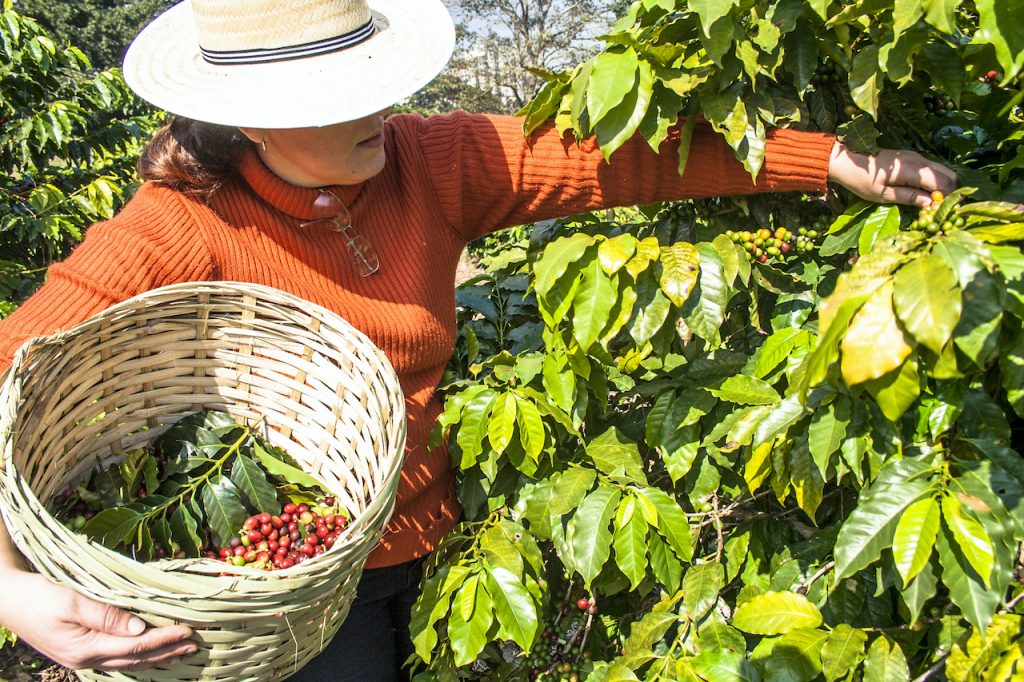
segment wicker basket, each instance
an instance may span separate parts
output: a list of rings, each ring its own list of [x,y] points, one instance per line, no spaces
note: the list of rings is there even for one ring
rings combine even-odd
[[[183,623],[195,628],[199,651],[171,668],[129,674],[78,671],[86,680],[277,680],[289,677],[325,647],[346,616],[366,557],[377,542],[393,510],[405,440],[405,405],[394,369],[375,346],[336,314],[286,293],[263,286],[220,282],[175,285],[154,290],[115,306],[64,333],[27,343],[18,353],[0,391],[0,497],[4,518],[17,546],[42,574],[89,597],[134,612],[154,626]],[[47,511],[45,504],[70,484],[83,480],[97,464],[117,462],[122,453],[153,440],[182,415],[199,410],[224,410],[242,424],[264,419],[263,437],[284,448],[353,514],[352,522],[330,551],[288,569],[269,572],[231,567],[214,560],[167,560],[140,564],[70,531]]]

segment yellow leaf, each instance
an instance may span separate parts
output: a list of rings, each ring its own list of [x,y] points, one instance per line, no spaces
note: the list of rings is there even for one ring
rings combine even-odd
[[[893,308],[892,299],[893,283],[889,280],[881,286],[855,315],[841,343],[842,354],[841,367],[843,378],[851,386],[883,376],[900,367],[913,350],[899,326]]]

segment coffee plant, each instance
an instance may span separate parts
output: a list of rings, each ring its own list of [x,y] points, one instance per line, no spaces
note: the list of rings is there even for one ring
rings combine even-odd
[[[47,265],[64,257],[91,223],[111,217],[129,197],[135,180],[134,168],[141,146],[154,132],[160,118],[131,94],[117,68],[95,73],[87,58],[76,47],[56,44],[33,20],[16,13],[10,0],[5,0],[0,16],[0,315],[6,315],[41,282]]]
[[[432,557],[412,619],[415,679],[650,681],[1011,680],[1024,676],[1024,561],[1024,437],[1024,172],[1021,71],[1024,66],[1024,3],[987,0],[637,0],[605,40],[604,52],[551,80],[523,112],[526,133],[548,124],[580,140],[593,136],[611,164],[624,141],[642,135],[654,149],[677,137],[680,172],[700,113],[755,177],[763,164],[767,128],[785,126],[833,132],[854,149],[913,148],[956,169],[962,188],[921,210],[865,203],[834,189],[824,196],[777,195],[692,201],[586,215],[535,227],[530,240],[492,258],[489,272],[459,292],[461,331],[434,440],[447,439],[466,517]]]

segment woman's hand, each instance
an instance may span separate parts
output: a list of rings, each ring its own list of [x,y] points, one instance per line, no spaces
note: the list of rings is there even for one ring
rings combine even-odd
[[[953,171],[912,151],[882,150],[873,156],[852,152],[838,140],[833,148],[828,173],[829,180],[845,187],[861,198],[880,203],[897,203],[925,207],[931,202],[930,194],[936,190],[947,194],[956,188],[957,176]]]
[[[167,663],[196,651],[196,644],[186,639],[192,634],[188,627],[180,625],[147,629],[143,621],[129,613],[84,597],[71,590],[52,583],[44,576],[15,568],[4,568],[0,573],[0,582],[4,587],[0,602],[0,621],[39,651],[56,662],[73,669],[89,668],[103,670],[133,670],[144,669]]]

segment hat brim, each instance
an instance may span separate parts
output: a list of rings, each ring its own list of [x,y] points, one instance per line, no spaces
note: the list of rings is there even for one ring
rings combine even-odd
[[[362,118],[380,111],[415,93],[436,77],[451,57],[455,40],[454,22],[440,0],[370,0],[378,30],[370,39],[338,52],[274,63],[213,65],[202,58],[190,3],[186,0],[160,15],[139,34],[126,53],[123,70],[128,85],[145,100],[172,113],[208,123],[259,128],[294,128],[323,126]]]

